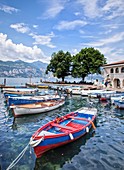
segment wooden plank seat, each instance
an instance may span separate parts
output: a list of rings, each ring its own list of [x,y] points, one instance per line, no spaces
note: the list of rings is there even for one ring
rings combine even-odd
[[[72,116],[68,116],[68,118],[72,118],[73,119],[86,121],[90,123],[91,123],[93,128],[96,129],[95,125],[94,125],[93,121],[86,118],[81,118]]]
[[[68,116],[68,118],[70,118],[79,120],[88,121],[86,122],[90,122],[92,121],[86,118],[82,118],[73,116]]]
[[[69,126],[66,126],[55,123],[51,123],[51,125],[59,128],[70,130],[72,130],[73,131],[77,129]]]

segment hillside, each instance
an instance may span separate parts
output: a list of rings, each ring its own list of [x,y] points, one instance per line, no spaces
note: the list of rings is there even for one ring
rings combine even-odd
[[[26,77],[24,78],[32,76],[33,77],[42,77],[45,71],[48,64],[44,63],[40,61],[38,61],[30,63],[19,60],[15,61],[5,61],[7,62],[0,60],[0,77]]]

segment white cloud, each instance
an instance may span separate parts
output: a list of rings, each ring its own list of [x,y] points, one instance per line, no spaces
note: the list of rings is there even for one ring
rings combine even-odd
[[[34,26],[32,27],[37,29],[38,27],[38,25],[32,25]]]
[[[124,32],[119,32],[121,33],[118,33],[112,36],[107,38],[101,39],[98,41],[91,43],[85,43],[85,45],[89,46],[98,47],[113,43],[116,43],[123,40],[124,38]]]
[[[100,17],[98,16],[102,15],[99,13],[101,13],[97,3],[98,3],[98,0],[93,0],[92,2],[89,0],[90,1],[86,0],[77,0],[77,4],[78,2],[81,6],[82,4],[83,12],[84,10],[84,15],[90,18]]]
[[[1,7],[0,5],[0,10],[10,14],[12,14],[12,12],[18,12],[19,10],[15,8],[10,6],[2,5]]]
[[[111,63],[115,61],[119,61],[123,60],[123,58],[124,50],[122,49],[120,49],[112,47],[104,47],[100,48],[96,48],[103,54],[104,54],[104,55],[107,59],[107,63]]]
[[[76,16],[78,16],[82,13],[78,12],[75,12],[74,15]]]
[[[11,39],[7,39],[7,35],[2,33],[0,33],[0,55],[2,59],[2,60],[6,61],[11,60],[9,61],[14,61],[19,59],[24,61],[31,62],[35,61],[40,60],[43,62],[49,62],[50,58],[47,58],[44,54],[42,50],[36,46],[36,45],[32,47],[24,46],[22,43],[18,44],[14,44]]]
[[[37,44],[44,45],[51,48],[55,48],[57,46],[54,46],[51,42],[52,38],[55,36],[53,32],[51,34],[44,36],[46,35],[37,35],[33,33],[29,34],[34,40],[35,38],[35,42],[32,44]]]
[[[56,17],[64,8],[64,5],[66,1],[64,0],[51,0],[53,1],[48,1],[49,3],[49,7],[43,15],[43,16],[45,19],[52,18]]]
[[[72,30],[76,28],[77,26],[82,27],[86,25],[87,23],[87,22],[80,20],[76,20],[72,21],[62,21],[56,26],[53,28],[60,30],[64,30],[62,29],[68,30]]]
[[[28,33],[30,30],[28,26],[27,28],[27,25],[23,23],[18,23],[14,24],[11,24],[10,27],[14,29],[18,32],[24,33]]]
[[[116,17],[119,17],[124,16],[124,9],[123,11],[124,7],[124,1],[122,0],[116,0],[118,1],[113,0],[110,0],[106,1],[106,3],[102,10],[103,11],[107,14],[106,20],[107,19],[109,20],[114,18]]]

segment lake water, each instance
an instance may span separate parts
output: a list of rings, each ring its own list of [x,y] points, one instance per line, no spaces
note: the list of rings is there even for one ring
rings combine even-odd
[[[64,115],[81,107],[86,106],[92,106],[98,108],[98,114],[96,124],[96,129],[94,132],[93,128],[87,135],[74,142],[58,148],[51,150],[47,152],[40,158],[36,159],[32,148],[28,147],[25,153],[18,163],[11,170],[124,170],[124,110],[118,110],[108,102],[109,103],[101,103],[97,100],[93,99],[89,102],[89,98],[84,98],[80,96],[69,96],[67,97],[65,105],[60,108],[53,111],[36,115],[28,116],[22,116],[24,117],[14,119],[13,115],[7,108],[4,101],[3,93],[0,93],[0,169],[5,170],[29,143],[30,138],[35,131],[41,126],[59,115],[59,116]],[[23,80],[14,79],[12,85],[23,85],[18,82],[24,83]],[[28,80],[25,82],[29,82]]]

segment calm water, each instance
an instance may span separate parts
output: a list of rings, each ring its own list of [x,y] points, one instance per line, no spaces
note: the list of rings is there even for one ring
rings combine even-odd
[[[98,109],[98,115],[96,125],[97,127],[95,133],[92,129],[89,134],[88,134],[76,141],[67,145],[51,150],[45,153],[41,158],[37,159],[36,158],[32,149],[29,147],[24,155],[21,159],[12,169],[15,170],[124,170],[124,110],[118,110],[116,109],[108,103],[100,103],[96,100],[92,99],[89,105],[89,99],[78,96],[71,96],[67,97],[66,102],[64,106],[56,110],[49,112],[30,116],[26,116],[19,118],[14,119],[14,118],[11,112],[7,110],[7,108],[5,105],[3,95],[4,94],[0,93],[0,165],[2,170],[5,170],[20,153],[27,146],[31,136],[40,126],[46,123],[59,115],[63,115],[75,110],[83,106],[87,106],[92,105]]]

